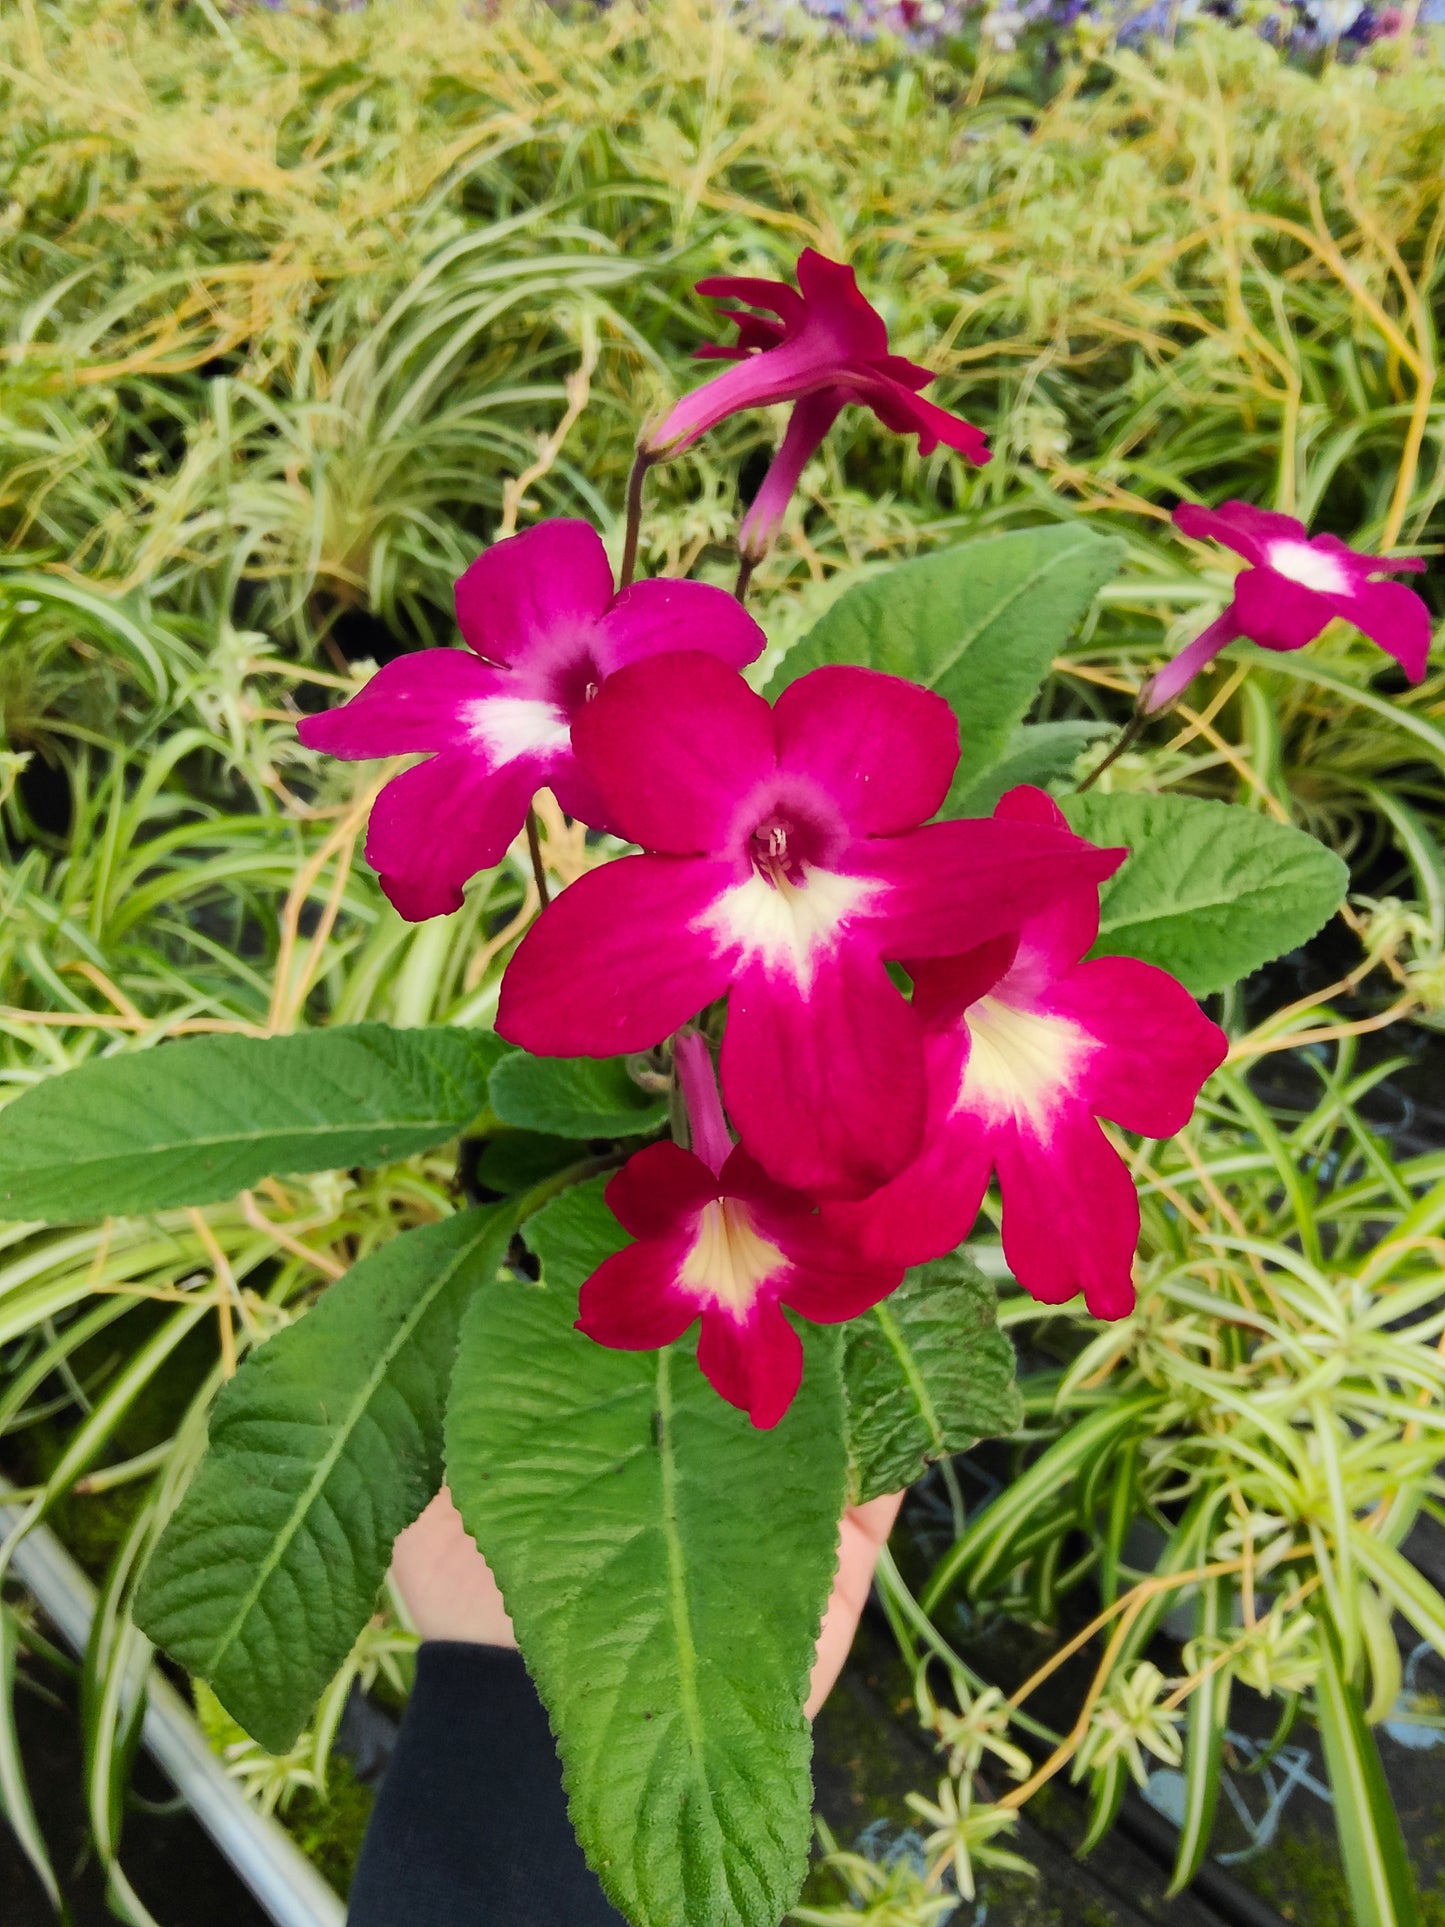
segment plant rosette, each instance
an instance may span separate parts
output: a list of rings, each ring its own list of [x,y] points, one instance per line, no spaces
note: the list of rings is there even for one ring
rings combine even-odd
[[[647,472],[736,410],[787,400],[793,412],[763,494],[742,527],[743,580],[774,536],[801,465],[844,407],[984,460],[983,436],[917,392],[933,376],[897,356],[849,269],[805,253],[793,287],[730,277],[703,286],[743,302],[733,366],[683,399],[641,444],[618,587],[598,534],[576,520],[544,523],[493,545],[457,584],[464,649],[427,650],[390,664],[339,710],[302,724],[307,744],[350,758],[422,754],[377,797],[368,852],[403,917],[453,912],[469,878],[501,860],[544,784],[574,820],[632,845],[590,844],[591,866],[552,898],[533,837],[542,907],[505,969],[495,1032],[356,1025],[275,1038],[199,1037],[97,1061],[39,1084],[0,1113],[0,1209],[43,1222],[200,1206],[275,1175],[380,1165],[471,1136],[526,1134],[525,1185],[398,1235],[359,1260],[304,1316],[252,1348],[215,1402],[207,1452],[149,1553],[136,1618],[266,1748],[284,1753],[369,1619],[399,1534],[445,1482],[496,1577],[556,1734],[577,1833],[610,1898],[636,1927],[774,1927],[798,1897],[811,1835],[807,1684],[846,1504],[895,1489],[1022,1414],[989,1288],[959,1250],[996,1176],[1006,1256],[1024,1290],[1116,1319],[1131,1309],[1139,1210],[1128,1162],[1103,1125],[1159,1136],[1181,1128],[1228,1041],[1196,1002],[1312,936],[1343,900],[1345,866],[1309,835],[1249,810],[1183,795],[1062,795],[1077,742],[1026,720],[1051,663],[1122,562],[1123,545],[1068,521],[984,538],[877,573],[838,597],[761,693],[743,678],[764,637],[739,600],[693,582],[629,581]],[[1234,508],[1181,523],[1241,545],[1252,560],[1227,625],[1275,648],[1301,646],[1328,618],[1354,615],[1414,672],[1420,650],[1415,597],[1367,578],[1385,564]]]

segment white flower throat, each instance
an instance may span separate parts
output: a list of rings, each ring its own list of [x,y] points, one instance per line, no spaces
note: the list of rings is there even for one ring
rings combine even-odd
[[[811,986],[818,956],[832,949],[845,922],[866,908],[882,887],[874,882],[832,871],[809,859],[798,847],[800,839],[784,822],[774,819],[763,822],[749,838],[750,875],[721,893],[691,927],[713,939],[720,948],[736,951],[738,968],[758,964],[771,974],[785,974],[804,992]]]
[[[570,742],[570,719],[559,705],[531,698],[501,696],[480,698],[471,705],[471,728],[475,738],[484,746],[494,767],[500,767],[524,755],[566,748]]]
[[[784,1253],[759,1233],[746,1204],[735,1198],[710,1201],[701,1212],[695,1240],[679,1272],[679,1283],[698,1296],[718,1303],[740,1316],[749,1312],[761,1285],[787,1263]]]
[[[1304,542],[1276,541],[1266,547],[1267,566],[1276,573],[1308,589],[1324,594],[1350,594],[1352,586],[1350,576],[1337,558]]]
[[[964,1015],[970,1043],[956,1108],[977,1108],[995,1117],[1010,1116],[1038,1125],[1046,1120],[1060,1098],[1068,1094],[1094,1043],[1075,1023],[1063,1017],[1015,1005],[988,994],[970,1006]]]

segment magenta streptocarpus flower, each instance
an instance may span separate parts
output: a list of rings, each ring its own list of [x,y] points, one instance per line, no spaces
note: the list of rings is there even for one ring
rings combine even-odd
[[[608,1259],[582,1286],[577,1328],[602,1345],[636,1351],[674,1343],[700,1318],[697,1364],[718,1393],[764,1430],[778,1423],[795,1396],[803,1374],[803,1346],[783,1307],[821,1324],[841,1322],[861,1314],[899,1285],[902,1265],[864,1260],[825,1229],[811,1201],[771,1181],[744,1149],[733,1147],[724,1119],[707,1043],[696,1032],[678,1040],[677,1061],[692,1130],[692,1151],[665,1142],[639,1151],[607,1186],[606,1203],[636,1241]]]
[[[1198,672],[1231,642],[1243,637],[1270,651],[1289,652],[1310,644],[1336,616],[1350,622],[1398,661],[1413,682],[1423,678],[1432,636],[1427,604],[1402,584],[1371,579],[1382,574],[1425,569],[1422,558],[1378,558],[1351,550],[1331,534],[1310,537],[1300,521],[1231,499],[1216,510],[1185,503],[1174,510],[1174,523],[1189,537],[1216,540],[1245,558],[1248,566],[1236,575],[1232,600],[1222,614],[1147,683],[1140,698],[1144,714],[1155,714],[1174,701]]]
[[[593,870],[566,889],[525,936],[503,980],[496,1030],[536,1055],[605,1056],[652,1047],[726,992],[731,996],[721,1064],[725,1102],[744,1145],[775,1179],[809,1195],[859,1196],[894,1176],[919,1149],[926,1090],[919,1018],[889,977],[883,959],[950,954],[1010,929],[1065,890],[1110,874],[1124,854],[1099,850],[1052,823],[965,820],[919,827],[943,803],[958,756],[957,722],[945,700],[904,680],[854,667],[823,667],[798,680],[770,706],[715,658],[682,652],[619,671],[574,722],[574,753],[616,828],[645,851]]]
[[[925,1026],[930,1113],[922,1154],[897,1179],[860,1203],[825,1206],[824,1221],[865,1256],[916,1263],[951,1250],[968,1235],[992,1174],[1000,1182],[1003,1252],[1020,1285],[1042,1303],[1062,1303],[1082,1290],[1090,1312],[1110,1320],[1133,1310],[1132,1264],[1139,1233],[1139,1205],[1130,1172],[1099,1126],[1101,1117],[1150,1137],[1171,1136],[1189,1121],[1200,1087],[1226,1056],[1227,1040],[1177,981],[1161,969],[1126,957],[1080,961],[1099,933],[1098,891],[1093,886],[1073,891],[1024,921],[1020,929],[954,957],[913,964],[915,1006]],[[1003,797],[995,820],[1041,828],[1064,823],[1056,806],[1043,792],[1024,786]]]
[[[734,360],[738,365],[683,397],[644,441],[643,452],[656,460],[674,455],[734,412],[780,402],[795,403],[783,441],[742,524],[738,543],[744,555],[757,561],[773,542],[800,476],[844,406],[852,402],[868,407],[892,432],[917,435],[924,456],[941,441],[978,465],[991,459],[982,432],[917,393],[935,378],[933,372],[889,352],[886,323],[858,289],[854,270],[806,248],[797,262],[797,290],[784,282],[748,277],[712,277],[697,283],[699,293],[743,301],[777,319],[735,310],[725,311],[738,325],[738,342],[732,347],[710,344],[697,351],[700,357]]]
[[[430,757],[384,787],[373,810],[365,854],[401,915],[415,922],[461,908],[466,880],[500,861],[523,826],[532,796],[549,786],[564,810],[593,827],[606,827],[599,797],[575,764],[570,742],[572,720],[617,668],[677,647],[679,638],[736,669],[757,657],[764,634],[733,598],[718,588],[687,581],[649,579],[615,596],[611,568],[598,533],[579,520],[552,520],[500,542],[480,557],[455,585],[458,621],[469,650],[430,648],[385,665],[355,697],[336,710],[303,720],[297,731],[305,745],[352,761],[425,751]]]

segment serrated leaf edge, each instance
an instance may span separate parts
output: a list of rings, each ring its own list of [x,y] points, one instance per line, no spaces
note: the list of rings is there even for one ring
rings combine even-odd
[[[500,1230],[503,1220],[491,1217],[441,1270],[424,1295],[419,1298],[380,1354],[347,1411],[345,1422],[337,1425],[331,1447],[319,1462],[292,1511],[288,1525],[276,1535],[237,1611],[209,1654],[206,1664],[208,1676],[218,1671],[235,1644],[246,1621],[298,1532],[345,1448],[355,1428],[400,1351],[413,1335],[417,1326],[480,1243]],[[143,1613],[144,1600],[138,1603],[138,1619]]]
[[[1113,546],[1122,556],[1125,545],[1117,538],[1104,538],[1087,531],[1079,531],[1080,541],[1050,556],[1043,564],[1016,582],[971,629],[964,632],[952,656],[940,665],[924,686],[934,688],[988,628],[995,624],[1021,596],[1030,593],[1052,573],[1091,547]],[[1022,534],[1035,530],[1006,532]],[[1004,540],[1004,536],[991,539]]]

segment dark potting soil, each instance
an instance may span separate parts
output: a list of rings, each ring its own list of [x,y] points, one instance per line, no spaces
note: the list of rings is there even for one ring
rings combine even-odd
[[[134,1787],[144,1805],[133,1801],[125,1815],[121,1862],[140,1899],[166,1927],[270,1927],[269,1919],[150,1760],[142,1755],[135,1766]],[[85,1810],[79,1714],[71,1688],[47,1672],[42,1683],[54,1701],[24,1687],[17,1693],[17,1725],[33,1800],[57,1878],[69,1906],[74,1927],[114,1927],[116,1917],[105,1902],[105,1876],[91,1845]],[[0,1919],[6,1927],[55,1927],[55,1917],[45,1893],[8,1826],[0,1820]]]

